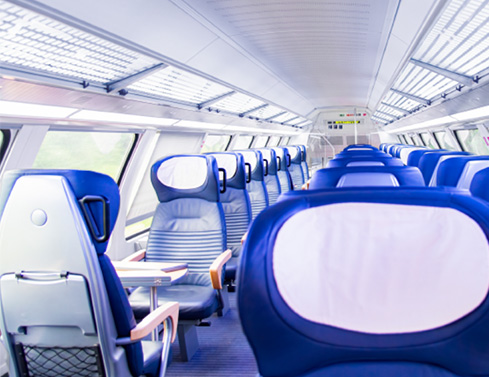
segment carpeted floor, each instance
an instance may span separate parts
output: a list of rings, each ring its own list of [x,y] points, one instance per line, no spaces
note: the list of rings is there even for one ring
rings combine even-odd
[[[180,361],[180,354],[177,340],[172,347],[173,358],[171,363],[167,370],[166,376],[171,377],[229,377],[233,376],[248,377],[254,377],[258,376],[257,366],[251,349],[242,331],[236,307],[236,293],[229,293],[230,305],[230,311],[223,317],[212,316],[208,321],[213,324],[209,327],[197,327],[197,331],[199,340],[200,347],[190,362],[184,362]]]

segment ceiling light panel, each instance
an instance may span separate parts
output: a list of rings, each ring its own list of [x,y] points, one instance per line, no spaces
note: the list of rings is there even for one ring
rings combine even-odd
[[[381,104],[378,109],[378,111],[380,111],[384,113],[390,114],[396,117],[400,117],[404,115],[404,113],[391,107]]]
[[[298,116],[290,112],[287,112],[277,117],[273,118],[273,121],[276,122],[281,123],[285,123],[294,118]]]
[[[485,0],[452,0],[436,24],[415,54],[414,58],[445,69],[472,76],[487,68],[489,64],[489,3]]]
[[[284,111],[284,110],[275,106],[271,105],[268,106],[263,108],[261,108],[246,115],[256,117],[262,119],[266,119],[274,116]]]
[[[0,62],[37,70],[60,76],[64,76],[94,82],[106,83],[124,78],[158,64],[158,61],[56,21],[9,3],[0,0]]]
[[[231,113],[237,114],[241,114],[253,109],[257,108],[265,104],[264,102],[244,94],[240,93],[235,93],[232,95],[228,96],[217,102],[211,105],[212,108]]]
[[[129,86],[128,89],[132,92],[147,94],[158,97],[169,98],[173,100],[195,104],[199,104],[220,96],[230,91],[230,89],[222,85],[210,81],[206,79],[179,69],[174,67],[167,67]]]
[[[384,102],[391,105],[401,108],[408,111],[411,111],[420,106],[420,104],[419,103],[409,99],[391,91],[387,94],[387,95],[383,101]]]

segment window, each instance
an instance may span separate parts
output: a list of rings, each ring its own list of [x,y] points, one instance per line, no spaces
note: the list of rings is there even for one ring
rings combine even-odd
[[[290,140],[290,137],[283,137],[280,143],[281,146],[286,145],[288,145]]]
[[[436,140],[442,149],[452,150],[456,150],[457,149],[452,140],[448,132],[443,131],[439,131],[434,133]]]
[[[0,162],[2,161],[5,155],[10,142],[11,134],[10,130],[4,129],[0,131]]]
[[[153,216],[152,216],[145,219],[135,223],[129,225],[125,227],[125,238],[127,239],[136,236],[149,230],[153,220]]]
[[[233,149],[236,150],[245,149],[249,149],[250,146],[253,139],[253,137],[252,136],[244,135],[238,135],[235,143]]]
[[[478,129],[471,129],[469,130],[459,130],[454,132],[459,142],[465,151],[476,154],[481,155],[489,155],[489,147],[484,140]]]
[[[419,146],[423,146],[423,143],[419,135],[418,134],[414,134],[413,136],[412,134],[412,139],[414,143],[414,145]]]
[[[43,169],[77,169],[94,171],[106,174],[112,177],[115,181],[119,180],[129,154],[135,142],[136,138],[135,134],[125,133],[91,132],[51,131],[46,134],[32,168]]]
[[[267,145],[268,137],[269,136],[257,136],[255,141],[254,148],[262,148],[266,146]]]
[[[269,141],[268,139],[267,147],[275,147],[279,145],[280,140],[280,136],[270,136]]]
[[[214,152],[218,152],[225,151],[227,148],[231,139],[231,135],[207,135],[202,146],[201,153]]]
[[[426,132],[427,133],[423,133],[420,135],[424,145],[432,149],[438,149],[438,144],[437,146],[436,142],[431,134]]]
[[[410,145],[414,145],[414,143],[412,139],[409,135],[405,134],[404,136],[406,140],[406,143]]]

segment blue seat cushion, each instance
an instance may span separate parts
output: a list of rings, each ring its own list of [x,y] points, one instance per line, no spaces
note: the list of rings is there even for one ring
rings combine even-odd
[[[142,341],[141,343],[143,351],[143,369],[142,374],[143,374],[149,377],[154,377],[158,376],[161,360],[163,342],[159,341]]]
[[[228,281],[234,281],[236,277],[236,273],[238,265],[239,257],[233,257],[226,263],[225,276],[225,280]]]
[[[168,302],[179,301],[179,319],[184,320],[195,320],[209,318],[219,307],[219,302],[216,290],[211,285],[209,275],[199,274],[190,274],[177,284],[169,286],[157,287],[158,297],[158,305],[162,305]],[[139,287],[130,294],[129,300],[135,316],[138,321],[143,318],[150,312],[149,307],[150,287]]]

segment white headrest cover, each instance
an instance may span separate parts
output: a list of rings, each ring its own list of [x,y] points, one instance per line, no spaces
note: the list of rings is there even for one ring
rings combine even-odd
[[[299,151],[298,147],[297,147],[292,146],[287,148],[292,159],[296,157],[299,152]]]
[[[343,175],[339,180],[336,187],[346,187],[369,186],[379,186],[398,187],[399,183],[397,179],[393,174],[389,173],[383,173],[377,172],[373,173],[364,172],[360,173],[348,173]]]
[[[402,162],[406,165],[407,165],[408,158],[410,153],[416,150],[425,149],[423,148],[411,148],[405,147],[407,148],[403,148],[400,153],[400,158]]]
[[[351,147],[353,148],[348,148],[347,151],[370,151],[374,150],[372,148],[358,147]]]
[[[471,182],[475,174],[481,170],[489,166],[489,160],[481,160],[479,161],[468,161],[465,166],[457,184],[457,189],[466,189],[466,190],[470,189]]]
[[[253,151],[239,151],[243,156],[245,163],[249,163],[251,166],[251,167],[252,172],[255,168],[257,164],[257,157],[255,152]]]
[[[262,152],[263,159],[268,161],[270,164],[271,158],[271,151],[268,149],[260,149],[261,154]]]
[[[226,171],[227,179],[234,177],[237,171],[237,159],[235,155],[229,154],[213,154],[212,156],[216,159],[218,167],[220,168],[224,168]]]
[[[359,332],[381,334],[405,333],[429,330],[454,322],[474,310],[484,299],[488,291],[489,281],[489,252],[488,241],[478,224],[462,212],[449,208],[369,203],[341,203],[306,209],[292,216],[279,231],[273,253],[273,271],[280,294],[291,309],[305,319],[322,324]],[[405,237],[413,233],[417,237]]]
[[[368,161],[364,160],[362,161],[354,161],[350,162],[346,165],[347,167],[362,166],[385,166],[385,164],[383,162],[379,161]]]
[[[161,183],[169,187],[180,189],[188,189],[201,187],[206,182],[207,174],[207,164],[205,158],[194,156],[187,156],[183,157],[175,157],[165,161],[160,166],[157,172],[157,176]]]

